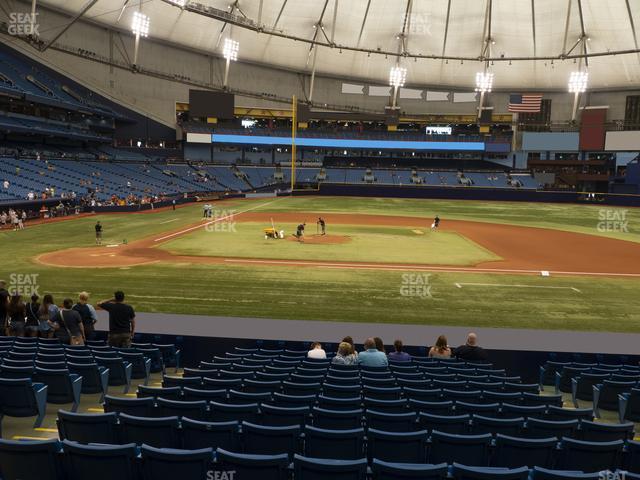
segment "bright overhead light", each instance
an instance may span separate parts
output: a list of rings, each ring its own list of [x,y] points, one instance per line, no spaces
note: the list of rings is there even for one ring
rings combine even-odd
[[[390,69],[389,80],[389,84],[394,87],[399,88],[404,86],[407,74],[407,69],[399,66],[395,66]]]
[[[476,75],[476,86],[475,91],[484,93],[491,92],[494,78],[494,74],[490,72],[477,72]]]
[[[568,91],[571,93],[583,93],[586,91],[588,83],[588,72],[584,71],[575,71],[570,74],[568,85]]]
[[[225,59],[232,61],[237,61],[239,48],[239,42],[233,40],[229,38],[226,38],[224,44],[223,51],[223,55]]]
[[[143,37],[147,37],[149,32],[150,20],[148,16],[138,11],[135,11],[133,17],[131,27],[133,33],[138,36]]]
[[[182,8],[184,8],[187,2],[187,0],[168,0],[169,2],[169,3],[173,4]]]

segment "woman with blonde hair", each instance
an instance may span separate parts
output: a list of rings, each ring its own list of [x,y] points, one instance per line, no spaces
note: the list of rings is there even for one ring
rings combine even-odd
[[[445,335],[440,335],[437,340],[435,344],[429,351],[428,356],[434,358],[450,358],[452,354],[451,348],[448,345],[447,339]]]
[[[346,342],[340,342],[337,353],[332,360],[332,364],[347,365],[352,365],[356,364],[357,360],[357,356],[353,352],[353,346]]]

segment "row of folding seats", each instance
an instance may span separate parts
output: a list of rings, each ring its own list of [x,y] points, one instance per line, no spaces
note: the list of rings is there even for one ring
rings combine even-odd
[[[559,373],[569,377],[573,374],[582,372],[587,373],[611,375],[627,375],[636,376],[640,375],[640,366],[627,364],[612,365],[599,363],[553,362],[555,361],[548,361],[539,368],[541,385],[555,385],[558,372]]]
[[[234,421],[210,423],[183,417],[144,418],[121,414],[116,418],[115,414],[95,415],[81,415],[60,411],[58,423],[60,438],[86,443],[130,443],[151,445],[160,448],[224,448],[256,455],[286,454],[290,457],[297,453],[312,457],[351,460],[366,457],[370,463],[375,458],[390,462],[411,463],[446,463],[459,462],[477,466],[516,467],[534,467],[576,469],[587,471],[613,470],[624,466],[631,469],[640,468],[640,442],[617,440],[596,442],[564,438],[559,442],[556,437],[530,438],[486,433],[458,434],[426,429],[402,432],[384,431],[372,427],[334,430],[308,425],[266,426],[245,421],[241,423]]]
[[[481,415],[506,419],[540,419],[550,421],[593,420],[593,411],[589,409],[565,409],[551,405],[527,406],[505,404],[479,404],[464,402],[425,402],[416,400],[404,401],[395,401],[368,399],[344,399],[319,396],[306,403],[286,403],[289,399],[285,396],[276,394],[259,402],[250,394],[234,391],[216,391],[215,395],[205,398],[198,396],[202,392],[192,391],[186,388],[181,397],[168,398],[147,396],[148,392],[140,392],[140,398],[129,398],[105,396],[104,412],[121,412],[133,415],[151,417],[174,416],[183,416],[214,421],[239,420],[255,421],[259,416],[269,414],[282,418],[281,424],[304,423],[310,409],[317,407],[320,411],[332,413],[336,418],[362,415],[363,410],[376,412],[386,415],[390,418],[394,415],[402,421],[407,418],[415,418],[415,414],[422,413],[442,418],[441,423],[459,422],[463,424],[468,415]]]
[[[505,468],[467,466],[460,463],[422,464],[404,464],[389,462],[374,458],[368,467],[368,459],[344,460],[313,458],[295,454],[292,460],[287,454],[277,455],[254,455],[209,448],[194,450],[160,449],[144,445],[140,447],[133,445],[84,445],[66,440],[61,443],[54,440],[21,442],[0,440],[0,473],[5,478],[19,478],[23,480],[60,480],[64,478],[77,479],[109,480],[115,478],[130,480],[146,479],[171,480],[176,478],[215,479],[226,480],[259,478],[263,480],[319,480],[336,477],[341,480],[390,479],[420,478],[424,480],[484,480],[488,479],[505,480],[558,480],[576,478],[591,480],[602,480],[603,472],[588,474],[576,472],[557,471],[536,467],[530,470],[525,467],[515,469]],[[635,479],[640,477],[632,473],[621,472],[626,478]]]

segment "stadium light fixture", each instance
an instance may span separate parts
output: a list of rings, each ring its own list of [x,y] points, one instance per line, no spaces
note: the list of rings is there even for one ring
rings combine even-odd
[[[488,93],[492,91],[493,82],[494,78],[494,74],[491,72],[477,72],[476,75],[476,85],[475,92]]]
[[[586,91],[588,84],[588,71],[575,71],[570,74],[568,85],[568,89],[569,93],[573,93],[578,94],[583,93]]]
[[[223,47],[223,55],[226,60],[224,79],[223,86],[226,90],[228,83],[228,77],[230,66],[231,61],[237,61],[238,57],[239,47],[239,42],[231,39],[232,38],[226,38]]]
[[[390,69],[389,80],[389,84],[395,88],[399,88],[404,87],[406,79],[407,73],[407,69],[399,66],[395,66]]]
[[[134,72],[137,68],[138,56],[140,39],[141,37],[145,38],[148,36],[150,25],[150,20],[148,16],[139,11],[135,11],[133,15],[131,27],[132,32],[135,36],[134,58],[133,62],[133,66]]]
[[[578,107],[580,94],[585,92],[587,88],[588,84],[588,73],[585,69],[581,71],[575,71],[570,74],[568,82],[568,92],[574,94],[574,98],[571,122],[575,121]]]
[[[237,61],[239,49],[239,42],[233,40],[229,38],[226,38],[224,44],[223,50],[223,54],[224,58],[228,61]]]
[[[397,64],[390,69],[389,78],[389,84],[393,87],[392,100],[392,108],[395,109],[396,107],[398,92],[399,88],[404,87],[406,79],[407,73],[407,69]]]
[[[137,37],[147,37],[149,32],[150,20],[148,16],[144,14],[139,11],[134,11],[131,27],[133,34]]]

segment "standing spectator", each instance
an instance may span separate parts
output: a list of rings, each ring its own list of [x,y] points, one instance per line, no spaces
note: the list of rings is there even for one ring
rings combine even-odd
[[[352,345],[346,342],[341,342],[339,345],[337,354],[332,360],[331,364],[346,365],[353,365],[357,363],[357,357],[354,353]]]
[[[394,341],[394,345],[395,351],[388,354],[389,361],[390,360],[404,362],[411,362],[411,355],[403,351],[403,342],[398,339]]]
[[[470,361],[486,361],[488,358],[486,351],[481,347],[477,345],[477,335],[474,333],[469,333],[467,337],[466,344],[462,345],[455,349],[454,353],[457,358],[461,360]]]
[[[25,319],[26,315],[25,306],[20,295],[16,294],[11,296],[7,309],[7,316],[9,323],[10,335],[23,337],[25,333]]]
[[[31,337],[37,337],[39,329],[39,318],[40,304],[38,301],[40,297],[36,294],[31,295],[31,302],[26,305],[26,327],[25,332],[26,336]]]
[[[94,326],[97,320],[95,309],[88,303],[89,295],[86,291],[79,294],[78,302],[73,306],[73,310],[77,311],[80,315],[84,329],[85,337],[88,340],[93,340],[95,336],[95,330]]]
[[[49,322],[54,321],[57,317],[59,313],[59,308],[55,304],[51,294],[45,294],[39,310],[39,332],[41,337],[50,338],[53,336],[53,330],[51,327]]]
[[[431,347],[428,353],[428,357],[435,358],[450,358],[452,354],[451,348],[448,345],[447,339],[445,335],[440,335],[437,340],[434,346]]]
[[[376,344],[373,338],[367,338],[364,343],[364,350],[358,356],[358,364],[367,367],[367,366],[372,367],[388,366],[388,361],[387,357],[384,352],[380,351],[376,348]]]
[[[4,280],[0,280],[0,323],[3,329],[2,334],[6,335],[9,333],[7,328],[8,324],[7,317],[7,310],[9,299],[9,293],[6,289],[6,283]]]
[[[319,359],[326,359],[326,353],[322,346],[319,342],[313,342],[309,351],[307,355],[308,358]]]
[[[81,317],[79,313],[72,309],[73,301],[68,298],[63,300],[63,308],[58,313],[54,320],[48,321],[55,333],[55,337],[59,339],[63,344],[76,345],[84,345],[85,341],[84,330]]]
[[[116,291],[113,299],[98,303],[99,307],[109,312],[109,331],[108,342],[110,346],[124,348],[129,348],[135,332],[135,313],[133,308],[129,305],[124,303],[125,296],[122,291]]]

